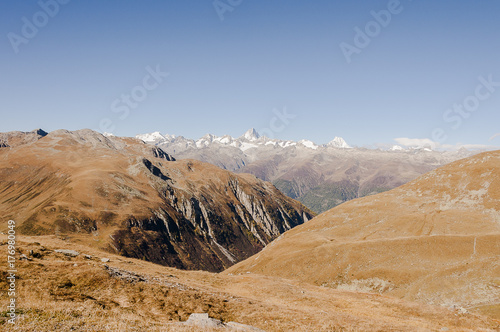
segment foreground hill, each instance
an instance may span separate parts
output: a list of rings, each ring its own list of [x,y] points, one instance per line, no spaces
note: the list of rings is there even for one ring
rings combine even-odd
[[[285,277],[338,289],[377,292],[426,303],[462,307],[466,310],[480,310],[500,319],[500,150],[474,156],[435,170],[406,185],[388,192],[345,203],[284,234],[260,253],[224,272],[240,273],[249,271],[266,275]]]
[[[500,327],[498,322],[479,315],[405,301],[375,294],[349,292],[304,284],[294,281],[249,274],[231,276],[194,271],[183,271],[135,259],[114,255],[86,246],[59,239],[54,236],[19,236],[17,244],[17,257],[22,259],[16,263],[18,278],[16,282],[18,311],[18,318],[14,326],[8,325],[5,310],[0,317],[0,329],[12,331],[244,331],[264,330],[269,332],[280,331],[492,331]],[[185,323],[191,313],[203,313],[228,324],[219,328],[203,328]],[[0,250],[7,251],[7,235],[0,235]],[[6,273],[1,271],[0,288],[8,289]],[[0,292],[0,306],[6,308],[8,299],[6,292]],[[61,249],[71,249],[70,255],[60,253]],[[236,325],[228,321],[246,325],[230,329]]]
[[[136,136],[144,141],[157,146],[179,159],[194,159],[211,163],[225,169],[239,173],[250,173],[263,180],[270,181],[289,197],[298,200],[317,213],[326,211],[346,201],[389,190],[408,182],[427,172],[456,160],[470,156],[477,153],[463,149],[458,151],[438,152],[425,147],[415,149],[407,149],[397,146],[385,151],[379,149],[351,148],[340,136],[326,144],[318,145],[308,140],[296,141],[286,141],[259,136],[252,128],[238,139],[227,135],[220,137],[209,134],[195,141],[181,136],[161,135],[159,132]]]
[[[69,131],[59,130],[48,134],[40,130],[29,133],[14,132],[0,135],[3,143],[0,152],[0,228],[4,229],[9,219],[16,220],[19,233],[34,235],[54,234],[67,236],[122,255],[144,259],[165,265],[186,269],[201,269],[219,271],[260,251],[265,245],[285,231],[310,219],[313,215],[307,208],[280,193],[272,184],[261,181],[250,175],[235,175],[212,165],[192,160],[176,161],[162,150],[132,138],[106,137],[90,130]]]

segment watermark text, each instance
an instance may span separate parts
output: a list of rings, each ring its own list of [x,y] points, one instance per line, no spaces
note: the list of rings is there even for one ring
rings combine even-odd
[[[148,93],[159,87],[159,86],[170,73],[164,72],[160,69],[160,65],[157,65],[155,69],[148,65],[145,69],[147,73],[143,78],[140,84],[132,88],[129,93],[125,93],[121,94],[120,98],[115,99],[111,104],[111,112],[117,114],[119,120],[124,120],[129,117],[131,109],[136,109],[142,101],[143,102],[148,96]],[[111,118],[102,118],[99,123],[99,130],[103,133],[112,133],[116,128],[116,126]]]
[[[8,239],[7,262],[7,281],[8,287],[7,294],[8,292],[9,301],[7,306],[8,324],[14,324],[17,318],[16,311],[16,275],[17,271],[16,266],[16,260],[15,256],[16,250],[16,241],[15,220],[8,220]]]
[[[479,76],[478,79],[479,83],[475,88],[473,93],[463,99],[463,101],[455,104],[444,112],[442,117],[445,123],[450,124],[452,130],[458,130],[462,125],[465,119],[467,119],[480,108],[481,103],[489,99],[500,85],[500,82],[494,81],[492,73],[486,78]],[[439,126],[432,131],[432,139],[437,142],[442,143],[449,139],[445,129]]]
[[[292,120],[296,118],[297,115],[289,113],[284,106],[283,110],[273,109],[273,113],[274,115],[271,119],[269,123],[269,127],[264,128],[259,131],[259,136],[265,136],[272,139],[274,138],[276,133],[280,133],[290,124]]]
[[[244,1],[242,0],[226,0],[224,1],[220,0],[214,0],[212,4],[218,16],[221,21],[224,21],[224,17],[227,12],[233,12],[235,8],[239,6]]]
[[[49,23],[50,19],[55,17],[60,12],[60,5],[64,5],[70,2],[70,0],[45,0],[47,1],[40,0],[37,5],[42,9],[32,15],[31,19],[24,16],[21,19],[22,23],[20,34],[12,32],[8,32],[7,36],[13,49],[17,55],[20,51],[20,45],[25,45],[29,43],[29,41],[36,37],[39,31]]]
[[[400,14],[404,8],[399,0],[389,0],[386,9],[378,11],[371,11],[370,13],[373,18],[373,20],[368,21],[365,25],[363,29],[357,26],[353,28],[355,33],[352,44],[345,42],[341,42],[339,45],[342,52],[348,64],[352,62],[352,58],[354,54],[360,54],[362,50],[369,46],[373,38],[377,38],[383,29],[388,27],[392,20],[393,16]]]

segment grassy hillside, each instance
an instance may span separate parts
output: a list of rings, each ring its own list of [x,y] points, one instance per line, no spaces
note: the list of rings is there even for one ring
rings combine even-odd
[[[7,311],[0,312],[0,328],[14,331],[224,331],[220,329],[202,329],[184,324],[191,313],[204,312],[224,322],[232,321],[270,331],[466,331],[491,330],[499,327],[499,323],[485,317],[442,308],[403,301],[381,295],[334,290],[329,288],[301,284],[295,281],[249,274],[235,275],[222,275],[205,272],[183,271],[157,265],[143,261],[110,254],[82,244],[60,239],[54,236],[19,236],[17,244],[17,257],[23,254],[27,257],[17,262],[18,276],[16,283],[17,290],[18,318],[15,326],[7,326]],[[74,249],[81,254],[72,258],[56,251],[58,249]],[[0,235],[0,250],[6,252],[6,235]],[[0,305],[4,309],[8,300],[6,292],[1,292]],[[6,279],[1,277],[0,288],[6,289]]]

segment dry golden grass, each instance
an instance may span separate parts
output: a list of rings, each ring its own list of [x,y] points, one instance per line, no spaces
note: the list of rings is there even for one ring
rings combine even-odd
[[[228,269],[223,273],[242,273],[249,272],[288,278],[338,289],[380,293],[428,304],[463,307],[468,310],[480,312],[500,320],[500,151],[481,154],[456,162],[431,172],[412,182],[389,192],[348,202],[318,216],[306,224],[296,227],[273,242],[258,254]]]
[[[17,246],[19,251],[32,259],[18,261],[18,277],[17,283],[19,319],[11,331],[200,331],[200,329],[186,326],[179,322],[186,320],[192,312],[207,312],[212,317],[226,322],[233,321],[254,326],[267,331],[438,331],[443,328],[453,331],[493,331],[500,327],[499,323],[485,317],[473,314],[462,314],[456,311],[404,301],[381,295],[343,291],[303,284],[296,281],[250,274],[236,275],[225,275],[194,271],[183,271],[157,265],[144,261],[115,256],[88,246],[59,239],[53,236],[26,237],[20,235]],[[53,251],[56,249],[72,249],[81,252],[78,257],[69,257]],[[5,309],[7,299],[6,294],[1,292],[0,306]],[[9,327],[6,322],[5,311],[0,319],[1,329]],[[6,251],[5,238],[2,234],[0,251]],[[110,262],[104,264],[99,260],[104,257],[110,258]],[[6,289],[5,278],[1,279],[0,288]],[[92,255],[89,260],[83,255]]]

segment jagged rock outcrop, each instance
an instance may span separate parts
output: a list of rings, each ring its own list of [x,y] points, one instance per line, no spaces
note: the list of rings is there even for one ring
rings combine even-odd
[[[16,219],[18,232],[35,235],[52,234],[78,239],[124,255],[184,269],[202,269],[210,271],[220,271],[258,252],[267,244],[284,232],[312,218],[314,214],[299,203],[285,196],[271,184],[260,180],[249,174],[236,175],[212,165],[193,160],[178,161],[158,147],[154,147],[134,138],[107,137],[90,130],[69,131],[58,130],[44,136],[33,133],[16,134],[18,144],[8,149],[0,149],[0,204],[2,220]]]

